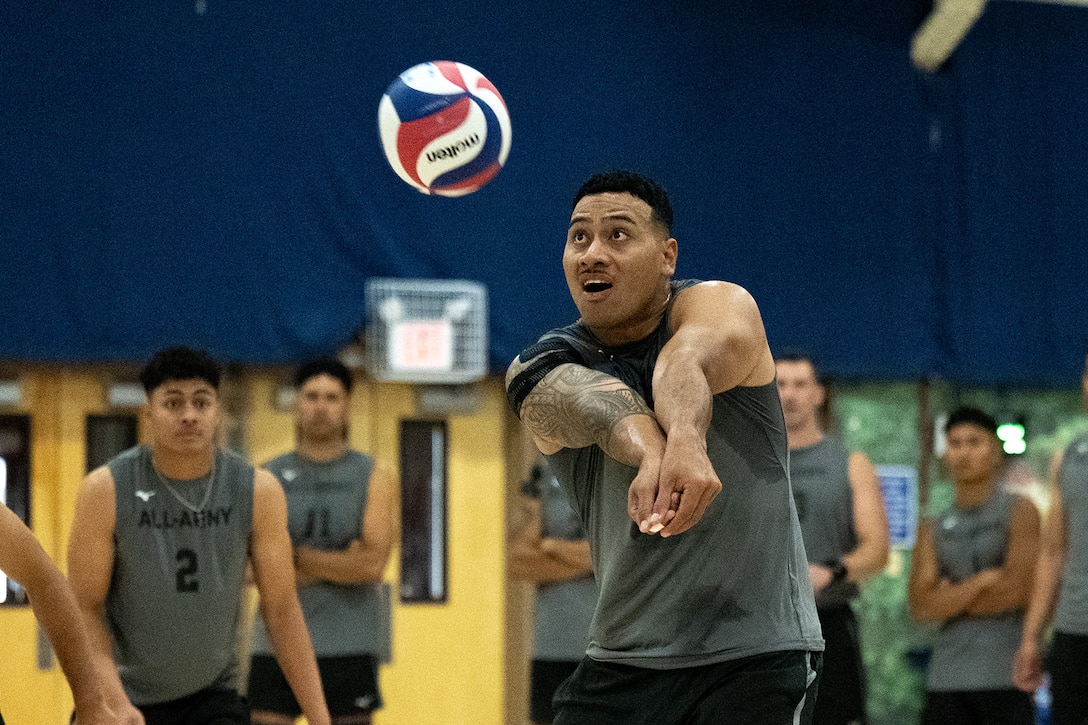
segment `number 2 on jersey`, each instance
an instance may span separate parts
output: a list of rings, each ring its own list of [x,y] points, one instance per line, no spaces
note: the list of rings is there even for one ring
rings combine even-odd
[[[190,549],[182,549],[177,552],[176,559],[178,565],[178,569],[176,573],[176,587],[178,592],[186,593],[199,591],[199,583],[196,576],[198,570],[197,557],[196,552]]]

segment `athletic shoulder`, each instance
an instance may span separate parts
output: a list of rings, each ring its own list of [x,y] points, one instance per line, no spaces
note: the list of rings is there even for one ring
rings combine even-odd
[[[115,481],[113,473],[109,465],[104,464],[90,471],[84,478],[81,487],[81,495],[85,495],[96,499],[100,497],[113,497],[115,488]]]
[[[744,287],[736,283],[722,280],[681,280],[673,283],[672,290],[675,299],[697,297],[701,299],[713,300],[733,305],[738,304],[746,304],[755,305],[754,296]]]

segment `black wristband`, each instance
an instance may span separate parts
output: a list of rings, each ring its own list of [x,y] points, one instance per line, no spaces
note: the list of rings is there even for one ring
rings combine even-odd
[[[825,565],[831,570],[832,576],[832,583],[843,581],[847,579],[848,572],[847,568],[841,559],[836,559],[825,562]]]

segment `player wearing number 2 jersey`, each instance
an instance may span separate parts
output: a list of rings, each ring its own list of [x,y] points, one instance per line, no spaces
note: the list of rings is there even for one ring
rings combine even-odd
[[[237,454],[218,449],[216,441],[221,420],[218,365],[201,351],[171,347],[156,354],[140,375],[148,398],[144,413],[150,443],[127,451],[86,476],[78,496],[68,555],[71,583],[90,634],[100,672],[111,702],[122,703],[120,722],[133,725],[224,725],[249,722],[248,705],[237,695],[235,644],[247,557],[252,564],[266,622],[283,669],[311,724],[328,725],[329,719],[309,637],[296,594],[283,491],[268,471],[255,470]]]
[[[114,642],[114,658],[130,699],[138,705],[173,700],[206,688],[233,689],[236,669],[234,636],[238,623],[245,573],[247,539],[252,526],[254,469],[240,456],[220,449],[208,474],[193,481],[158,479],[149,446],[139,446],[119,455],[106,465],[115,487],[116,518],[113,533],[115,556],[106,617]],[[148,653],[169,650],[170,658],[149,658]]]

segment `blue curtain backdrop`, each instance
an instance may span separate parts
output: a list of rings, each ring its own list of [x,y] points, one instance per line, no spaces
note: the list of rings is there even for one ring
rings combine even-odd
[[[617,0],[320,2],[205,0],[50,3],[9,0],[0,6],[0,359],[70,361],[142,360],[160,345],[178,342],[203,346],[228,361],[272,364],[339,349],[363,324],[365,278],[373,276],[473,279],[489,288],[491,363],[496,372],[542,331],[575,318],[558,264],[572,195],[586,175],[621,165],[648,172],[669,187],[676,207],[681,276],[734,280],[751,290],[762,308],[772,346],[808,348],[832,375],[887,379],[938,376],[967,383],[1070,385],[1079,373],[1088,326],[1085,250],[1088,240],[1088,8],[994,1],[945,69],[934,75],[917,72],[908,61],[909,38],[929,7],[919,2],[681,0],[650,4]],[[438,58],[474,65],[497,85],[510,108],[515,138],[506,168],[483,190],[460,199],[427,197],[403,184],[386,164],[377,141],[376,105],[389,81],[411,65]]]

